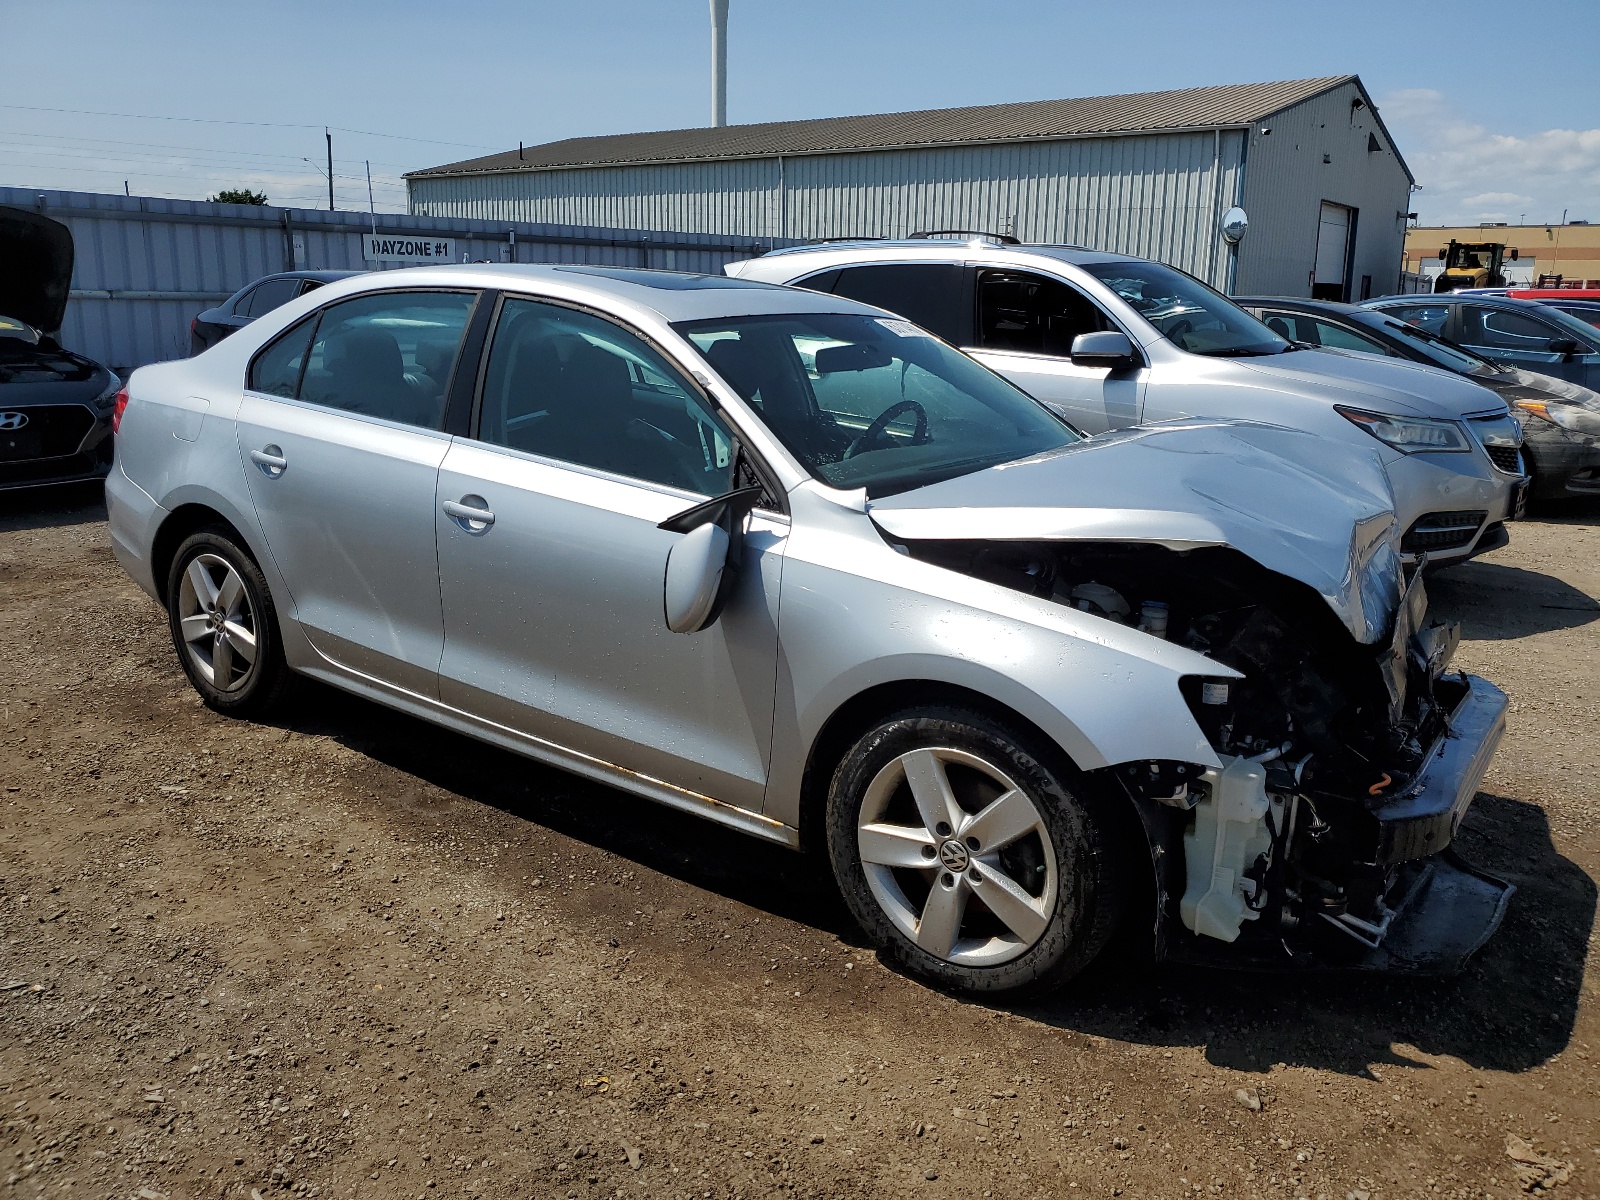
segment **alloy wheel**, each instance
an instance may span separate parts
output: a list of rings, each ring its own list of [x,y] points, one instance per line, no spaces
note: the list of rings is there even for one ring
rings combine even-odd
[[[198,674],[220,692],[236,692],[249,682],[257,657],[257,620],[243,578],[225,558],[212,553],[201,553],[191,560],[183,573],[177,601],[180,633],[186,652]]]
[[[1043,818],[1034,800],[993,763],[955,748],[920,748],[898,756],[883,767],[868,786],[857,818],[857,846],[869,889],[893,924],[923,951],[943,961],[962,966],[993,966],[1020,957],[1044,936],[1054,910],[1059,884],[1057,858]]]

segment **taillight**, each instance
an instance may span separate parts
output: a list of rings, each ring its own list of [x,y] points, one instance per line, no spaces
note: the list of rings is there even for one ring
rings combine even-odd
[[[129,390],[125,384],[116,394],[112,414],[112,430],[115,434],[119,429],[121,420],[129,401]]]

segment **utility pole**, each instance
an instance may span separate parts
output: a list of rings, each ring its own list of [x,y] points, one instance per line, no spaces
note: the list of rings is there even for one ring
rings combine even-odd
[[[728,0],[710,0],[711,26],[712,88],[712,127],[722,127],[727,125],[726,89],[727,55],[726,39],[728,16]]]
[[[325,135],[327,147],[327,164],[329,208],[330,212],[335,209],[332,145],[331,131],[325,126]]]
[[[372,233],[376,235],[375,212],[375,204],[373,198],[373,193],[370,170],[370,159],[366,164],[367,183],[369,195],[369,211],[371,218],[371,223]]]

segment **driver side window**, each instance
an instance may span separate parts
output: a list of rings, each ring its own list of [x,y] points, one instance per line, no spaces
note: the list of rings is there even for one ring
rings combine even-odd
[[[733,462],[733,438],[723,421],[708,409],[669,362],[641,338],[606,319],[588,313],[531,300],[506,299],[499,314],[487,368],[479,413],[478,439],[548,458],[706,495],[729,491]]]
[[[1072,344],[1078,334],[1114,329],[1098,307],[1080,293],[1060,281],[1027,272],[1004,270],[985,270],[978,277],[978,297],[981,347],[991,350],[1012,351],[1064,357],[1070,356]]]

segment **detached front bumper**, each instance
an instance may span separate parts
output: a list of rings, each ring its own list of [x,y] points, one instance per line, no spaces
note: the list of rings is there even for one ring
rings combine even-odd
[[[1450,715],[1447,734],[1439,739],[1421,770],[1401,793],[1383,798],[1370,810],[1378,825],[1375,863],[1381,866],[1392,866],[1433,855],[1449,846],[1504,735],[1508,702],[1503,692],[1488,681],[1474,676],[1461,676],[1467,690]]]

